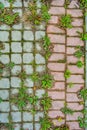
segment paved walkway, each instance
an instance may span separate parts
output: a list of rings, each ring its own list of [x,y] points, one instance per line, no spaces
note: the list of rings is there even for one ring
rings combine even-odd
[[[53,52],[50,58],[49,57],[48,68],[50,69],[51,73],[53,76],[55,81],[54,84],[53,88],[48,91],[49,95],[52,99],[52,106],[49,112],[50,119],[51,117],[53,121],[55,126],[59,126],[64,123],[69,125],[70,129],[71,130],[83,130],[79,127],[78,120],[78,116],[82,116],[82,113],[80,112],[83,108],[83,105],[81,105],[81,99],[79,99],[77,94],[80,89],[84,87],[84,77],[83,79],[84,73],[84,67],[80,68],[79,69],[76,65],[76,63],[78,60],[74,55],[77,46],[82,46],[83,49],[84,47],[84,43],[79,37],[77,31],[82,32],[83,32],[84,23],[83,14],[83,10],[77,9],[76,10],[75,2],[72,1],[68,8],[66,10],[64,7],[64,1],[66,0],[57,1],[59,0],[53,0],[49,11],[51,15],[51,19],[47,27],[47,32],[49,37],[50,37],[52,45],[54,46],[53,51]],[[59,19],[61,15],[67,15],[65,14],[69,14],[71,15],[73,20],[72,22],[73,28],[64,30],[58,27]],[[63,108],[65,103],[67,104],[67,108],[68,107],[75,111],[73,114],[74,115],[66,115],[62,113],[60,109]],[[65,80],[64,74],[67,69],[70,70],[71,74],[70,78],[66,79]],[[84,61],[84,57],[83,58],[82,56],[81,61]],[[70,88],[70,84],[74,84],[71,86]]]

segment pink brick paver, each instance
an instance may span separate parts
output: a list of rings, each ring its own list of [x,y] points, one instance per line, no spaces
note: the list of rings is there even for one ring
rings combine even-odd
[[[54,83],[52,88],[48,90],[49,97],[50,96],[52,99],[52,105],[50,109],[48,114],[51,119],[52,119],[54,126],[59,126],[63,124],[67,124],[69,126],[69,130],[83,130],[83,129],[79,127],[78,119],[78,115],[79,116],[83,117],[83,115],[81,112],[81,110],[85,107],[80,103],[84,101],[79,97],[78,98],[78,93],[83,87],[84,89],[84,77],[83,79],[84,73],[84,65],[82,68],[78,68],[76,65],[76,63],[78,60],[79,59],[75,57],[74,54],[76,51],[76,46],[81,45],[79,46],[84,46],[84,43],[80,38],[77,32],[78,31],[82,33],[84,25],[83,24],[83,11],[79,9],[76,9],[75,2],[76,1],[72,1],[67,9],[64,8],[64,6],[65,0],[52,0],[51,5],[49,12],[51,15],[51,19],[48,24],[47,27],[47,33],[50,39],[51,43],[53,47],[52,53],[49,59],[48,60],[48,68],[50,71],[54,79]],[[67,29],[65,30],[61,28],[58,26],[59,22],[59,20],[62,14],[70,14],[72,18],[72,26],[74,26],[70,29]],[[63,108],[65,103],[67,104],[67,108],[68,107],[75,111],[72,116],[68,114],[66,115],[61,112],[61,108]],[[70,78],[66,79],[65,80],[64,73],[66,69],[70,70],[71,74]],[[73,87],[69,87],[69,83],[73,83]],[[58,121],[58,117],[64,118],[61,120],[63,121]],[[79,60],[84,61],[84,57],[83,57]],[[61,63],[58,61],[62,60]]]

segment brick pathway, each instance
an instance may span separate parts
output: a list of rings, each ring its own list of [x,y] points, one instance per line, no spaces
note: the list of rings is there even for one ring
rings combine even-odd
[[[79,46],[84,46],[84,42],[79,38],[77,31],[83,32],[84,23],[83,18],[83,10],[77,9],[76,10],[75,2],[72,1],[68,8],[66,9],[64,8],[64,4],[65,0],[57,1],[59,0],[53,0],[49,11],[51,15],[51,19],[47,27],[47,31],[49,38],[50,36],[51,44],[54,46],[53,51],[53,52],[50,58],[49,57],[48,68],[50,69],[51,73],[53,76],[55,81],[54,84],[53,88],[48,91],[49,95],[52,99],[52,107],[50,108],[49,115],[52,119],[55,126],[59,126],[65,123],[69,125],[70,130],[83,130],[79,127],[78,120],[78,115],[83,116],[81,112],[79,112],[83,109],[83,105],[80,104],[81,100],[81,99],[78,98],[77,94],[79,90],[83,87],[84,87],[84,78],[83,80],[84,72],[84,67],[80,68],[79,69],[76,65],[76,63],[78,60],[74,55],[74,54],[76,50],[76,46],[81,45]],[[61,15],[67,15],[65,14],[69,14],[71,15],[73,20],[72,22],[73,28],[64,30],[58,27],[59,19]],[[68,107],[75,111],[73,114],[74,115],[66,115],[62,113],[60,109],[64,107],[64,103],[66,102],[67,106]],[[71,76],[69,79],[65,79],[64,74],[65,70],[67,70],[67,69],[71,71]],[[69,89],[69,84],[71,83],[74,85],[70,88]],[[81,60],[84,61],[84,57],[83,56]],[[61,121],[58,119],[62,118],[62,120]]]

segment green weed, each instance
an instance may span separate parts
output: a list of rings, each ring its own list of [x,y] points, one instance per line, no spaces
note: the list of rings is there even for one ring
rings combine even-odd
[[[0,103],[4,102],[3,101],[3,100],[0,96]]]
[[[51,98],[47,96],[49,95],[47,93],[43,95],[43,99],[41,100],[41,104],[43,107],[44,111],[48,111],[51,106]]]
[[[13,62],[11,62],[7,64],[4,66],[8,69],[12,69],[15,65],[15,63]]]
[[[65,125],[59,126],[61,127],[57,127],[53,130],[69,130],[69,127],[68,126],[64,124]]]
[[[71,88],[74,86],[74,83],[70,82],[69,84],[68,82],[68,87]]]
[[[43,118],[40,118],[41,130],[48,130],[51,126],[52,123],[51,122],[47,115]]]
[[[59,26],[63,28],[72,28],[72,23],[71,25],[72,20],[71,15],[62,15],[60,19]]]
[[[79,93],[79,96],[85,100],[87,100],[87,89],[83,88]]]
[[[77,32],[79,35],[81,40],[85,41],[86,39],[87,41],[87,33],[81,33],[77,31]]]
[[[41,85],[42,83],[42,88],[46,89],[47,88],[51,88],[52,86],[53,80],[51,75],[47,74],[46,74],[42,76],[42,81]]]
[[[39,75],[36,71],[35,73],[34,73],[29,77],[34,81],[38,81],[39,79]]]
[[[4,9],[4,5],[1,1],[0,3],[0,10],[3,10]]]
[[[78,68],[82,68],[83,66],[83,62],[81,61],[77,61],[76,65],[77,65]]]
[[[67,114],[71,114],[72,115],[74,111],[73,110],[69,108],[65,105],[64,108],[61,109],[62,112],[66,115]]]
[[[64,74],[64,76],[66,79],[70,78],[71,74],[70,70],[67,69]]]
[[[87,8],[87,0],[79,0],[79,4],[81,9],[83,9]]]
[[[76,58],[77,57],[79,59],[83,56],[83,52],[81,50],[77,50],[74,54]]]
[[[78,118],[79,126],[82,128],[87,128],[87,124],[86,120],[87,120],[86,118],[83,118],[79,116]]]

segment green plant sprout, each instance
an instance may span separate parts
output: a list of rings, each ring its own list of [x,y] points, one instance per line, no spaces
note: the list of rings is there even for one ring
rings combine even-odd
[[[42,105],[45,112],[48,111],[51,106],[51,98],[47,96],[49,95],[47,94],[48,93],[44,94],[42,100],[41,101],[41,105]]]
[[[27,78],[27,75],[25,71],[24,70],[17,75],[23,80]]]
[[[39,75],[36,71],[35,73],[34,73],[29,77],[34,81],[38,81],[39,79]]]
[[[87,8],[87,0],[79,0],[79,4],[81,9],[83,9]]]
[[[41,130],[48,130],[51,126],[52,124],[50,120],[46,114],[44,118],[40,118]]]
[[[50,43],[51,45],[50,38],[48,36],[44,36],[43,39],[43,43],[44,41],[43,46],[43,47],[45,51],[48,51],[49,49]]]
[[[63,28],[72,28],[72,23],[71,25],[72,20],[71,15],[62,15],[60,19],[59,26]]]
[[[76,64],[78,68],[82,68],[83,66],[83,62],[79,60],[79,62],[78,60]]]
[[[0,96],[0,103],[4,102],[3,101],[3,100]]]
[[[66,79],[70,78],[71,74],[70,70],[67,69],[64,74],[64,76]]]
[[[79,59],[83,56],[83,52],[81,50],[77,50],[74,54],[76,58],[77,57]]]
[[[71,115],[75,112],[73,110],[67,107],[67,105],[65,105],[62,109],[61,107],[61,111],[66,115],[67,114],[71,114]]]
[[[69,84],[68,82],[68,87],[71,88],[74,86],[74,83],[70,82]]]
[[[51,88],[53,83],[53,79],[51,75],[47,74],[46,74],[42,76],[42,81],[41,85],[42,83],[42,88],[46,89],[47,88]]]
[[[54,130],[69,130],[69,127],[65,124],[61,126],[55,128]]]
[[[3,10],[4,9],[4,5],[1,1],[0,3],[0,10]]]
[[[87,89],[84,88],[79,92],[79,96],[85,100],[83,101],[87,100]]]
[[[13,62],[11,62],[7,64],[4,66],[8,69],[12,69],[15,65],[15,63]]]
[[[86,123],[87,118],[83,118],[79,116],[78,119],[79,124],[81,128],[87,128],[87,121]]]
[[[81,40],[85,41],[86,39],[87,41],[87,33],[82,33],[78,31],[77,32],[79,35]]]

